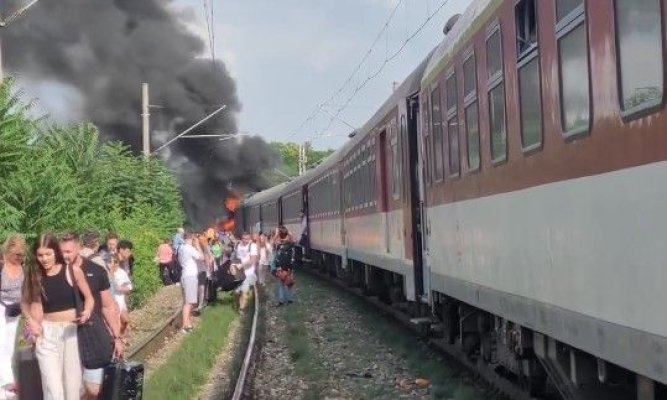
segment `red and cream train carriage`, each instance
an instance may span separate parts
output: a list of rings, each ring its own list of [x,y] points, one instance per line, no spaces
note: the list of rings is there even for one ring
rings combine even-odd
[[[494,368],[501,368],[537,393],[556,392],[564,398],[645,399],[667,395],[667,319],[663,316],[667,301],[667,253],[663,251],[667,230],[666,193],[667,171],[667,142],[664,91],[667,0],[478,0],[473,2],[437,47],[350,141],[314,170],[265,198],[278,204],[301,190],[303,210],[307,208],[311,250],[336,267],[331,270],[394,302],[404,299],[428,305],[442,327],[446,340]],[[254,197],[245,206],[251,211],[256,202]]]

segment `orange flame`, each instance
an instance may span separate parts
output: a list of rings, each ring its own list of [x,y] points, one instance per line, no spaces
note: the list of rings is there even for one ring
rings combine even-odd
[[[224,204],[228,211],[233,212],[235,211],[239,204],[239,198],[233,195],[230,195],[225,199]]]

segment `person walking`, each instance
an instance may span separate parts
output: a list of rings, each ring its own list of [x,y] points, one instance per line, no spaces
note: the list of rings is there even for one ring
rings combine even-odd
[[[236,247],[236,257],[241,261],[240,268],[244,269],[245,278],[242,284],[235,291],[239,296],[239,310],[244,312],[250,292],[250,290],[256,281],[256,266],[259,258],[259,254],[257,244],[252,241],[251,234],[245,231],[242,236],[241,240]]]
[[[22,299],[22,308],[28,330],[36,342],[36,355],[40,369],[44,398],[50,400],[81,400],[82,371],[77,334],[77,323],[86,323],[94,310],[95,300],[83,271],[80,267],[81,263],[67,265],[55,236],[48,234],[41,234],[33,247],[35,265],[28,269],[23,288]],[[83,299],[83,309],[77,317],[75,296],[79,296],[74,287],[74,281]]]
[[[16,384],[12,369],[12,363],[16,340],[16,335],[19,317],[21,313],[21,291],[24,279],[24,263],[26,252],[26,245],[24,237],[16,234],[8,237],[2,247],[2,262],[0,266],[0,399],[15,399]]]
[[[96,231],[91,230],[85,232],[82,236],[82,248],[80,253],[82,257],[89,259],[95,263],[103,267],[106,267],[106,263],[103,257],[99,254],[100,242],[99,244],[100,236]]]
[[[68,232],[60,238],[60,249],[65,263],[83,271],[94,300],[93,313],[96,313],[100,320],[104,318],[111,332],[109,339],[114,343],[114,355],[118,357],[123,356],[124,346],[120,332],[120,315],[118,307],[111,293],[109,274],[104,268],[80,256],[81,244],[78,234],[74,232]],[[89,369],[85,367],[83,373],[84,386],[86,394],[85,399],[94,400],[99,396],[100,388],[103,378],[104,368]],[[121,253],[116,253],[120,257]]]
[[[272,265],[272,274],[277,278],[276,295],[278,301],[277,305],[291,304],[294,300],[292,289],[293,283],[293,274],[294,244],[292,238],[287,228],[281,225],[277,227],[273,238],[274,252],[274,257]]]
[[[133,276],[134,263],[133,250],[133,243],[128,240],[121,240],[118,244],[118,254],[120,262],[120,266],[126,271],[130,278]]]
[[[259,259],[257,275],[257,278],[259,285],[264,286],[265,284],[267,271],[270,269],[270,260],[272,256],[272,247],[269,242],[266,235],[263,233],[259,233],[257,243],[258,243]]]
[[[156,255],[155,260],[158,264],[160,276],[164,286],[172,285],[171,275],[173,259],[174,254],[170,241],[165,239],[158,247]]]
[[[180,248],[178,254],[179,262],[182,267],[181,278],[181,285],[183,297],[182,316],[182,333],[188,333],[192,331],[192,325],[191,314],[193,305],[196,305],[198,301],[197,293],[198,285],[198,269],[197,262],[203,260],[203,256],[194,246],[196,239],[196,235],[192,232],[185,233],[185,242]]]

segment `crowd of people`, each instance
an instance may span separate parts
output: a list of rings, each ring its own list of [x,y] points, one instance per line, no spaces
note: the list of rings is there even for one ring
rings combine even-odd
[[[95,399],[99,396],[105,364],[123,355],[130,326],[128,296],[133,288],[133,244],[112,232],[107,234],[102,244],[99,232],[87,231],[80,235],[74,231],[57,236],[47,233],[38,236],[29,252],[23,235],[10,235],[2,245],[0,261],[0,400],[16,398],[17,385],[12,367],[15,354],[16,335],[23,320],[23,337],[33,345],[41,379],[44,399],[55,400]],[[276,306],[293,303],[295,247],[293,237],[283,225],[267,233],[243,233],[238,239],[230,232],[217,232],[212,229],[197,233],[180,228],[170,240],[164,240],[157,248],[155,259],[159,275],[164,285],[180,284],[183,297],[182,333],[188,333],[193,329],[192,318],[217,296],[218,290],[233,291],[238,310],[243,313],[253,292],[253,285],[266,285],[269,273],[276,279]]]
[[[3,244],[0,268],[0,399],[16,398],[16,383],[12,368],[17,334],[21,315],[24,322],[24,338],[33,344],[42,383],[43,398],[51,400],[96,399],[99,395],[105,365],[114,357],[122,356],[129,322],[126,297],[132,289],[131,281],[133,261],[131,242],[119,239],[116,234],[110,232],[102,246],[98,232],[88,231],[80,235],[74,231],[58,236],[48,233],[38,235],[29,255],[25,237],[17,234],[9,236]],[[83,338],[99,340],[102,346],[82,344]]]
[[[239,311],[244,313],[254,285],[265,285],[268,272],[277,278],[276,292],[277,306],[293,303],[294,299],[292,291],[295,248],[293,238],[284,226],[280,226],[268,234],[261,232],[252,234],[245,232],[238,239],[230,232],[216,232],[212,228],[200,233],[179,229],[172,239],[170,244],[166,240],[158,247],[155,260],[159,268],[164,285],[179,284],[183,294],[182,333],[189,333],[192,329],[192,317],[202,310],[208,302],[216,298],[218,289],[233,291]]]

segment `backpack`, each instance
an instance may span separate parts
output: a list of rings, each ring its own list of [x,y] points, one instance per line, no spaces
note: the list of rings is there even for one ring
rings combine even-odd
[[[278,244],[275,253],[275,263],[278,268],[292,268],[293,260],[293,255],[294,245],[289,242]]]

